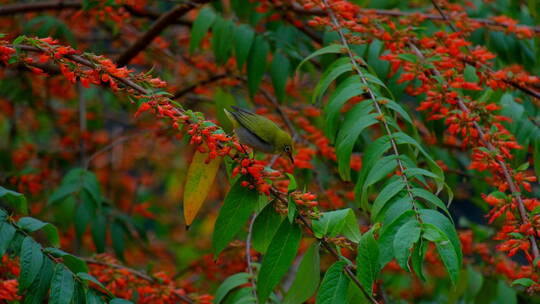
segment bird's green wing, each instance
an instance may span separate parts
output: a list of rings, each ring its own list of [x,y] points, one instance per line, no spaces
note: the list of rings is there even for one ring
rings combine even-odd
[[[236,111],[232,113],[236,119],[238,123],[263,140],[269,143],[273,143],[274,137],[279,128],[275,123],[263,116],[255,114],[237,107],[233,107]]]

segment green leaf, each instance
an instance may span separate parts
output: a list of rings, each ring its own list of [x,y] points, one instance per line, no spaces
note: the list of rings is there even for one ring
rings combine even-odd
[[[88,290],[86,294],[86,300],[87,304],[103,304],[107,303],[102,299],[102,297],[93,291],[92,290]]]
[[[462,257],[461,244],[458,236],[454,226],[447,217],[438,212],[434,210],[428,209],[423,209],[419,211],[421,218],[424,223],[432,224],[442,231],[451,242],[456,254],[458,258],[458,264],[461,265],[462,263]]]
[[[252,244],[253,248],[261,253],[266,253],[268,247],[275,233],[281,224],[282,218],[276,211],[272,203],[268,203],[265,207],[257,216],[253,224],[252,233]]]
[[[8,222],[0,222],[0,257],[4,255],[15,235],[16,231],[16,229]]]
[[[479,79],[476,73],[476,69],[472,66],[467,64],[464,70],[464,75],[465,81],[475,83],[479,81]]]
[[[34,218],[30,217],[23,217],[18,221],[17,225],[24,230],[30,232],[34,232],[38,230],[43,230],[46,235],[53,246],[59,246],[59,237],[57,228],[50,223],[46,223]]]
[[[231,42],[234,36],[233,33],[233,24],[231,20],[227,19],[217,16],[213,24],[212,31],[212,45],[216,61],[219,64],[224,64],[229,57],[233,45]]]
[[[411,219],[411,220],[399,228],[395,236],[393,243],[393,247],[394,253],[396,260],[401,267],[406,271],[410,271],[410,267],[408,265],[408,261],[411,254],[411,249],[415,243],[419,240],[421,230],[419,222],[415,219]]]
[[[449,275],[451,280],[454,285],[458,282],[461,262],[452,243],[450,241],[447,235],[437,227],[431,224],[428,224],[424,222],[422,228],[423,226],[423,237],[430,241],[434,242],[440,257]]]
[[[418,62],[418,57],[416,55],[412,54],[405,53],[403,54],[398,54],[397,57],[405,61],[411,62],[414,63]]]
[[[288,193],[290,193],[297,189],[297,183],[295,178],[292,174],[288,173],[285,174],[289,177]]]
[[[427,242],[423,241],[423,239],[419,239],[421,240],[414,246],[413,251],[411,255],[411,261],[412,267],[414,270],[416,274],[421,280],[425,282],[426,280],[423,269],[423,263],[424,259],[427,249]]]
[[[338,59],[329,66],[322,75],[320,80],[316,86],[313,92],[312,97],[312,103],[318,102],[322,97],[331,83],[335,80],[341,75],[352,70],[352,64],[348,57],[344,57]]]
[[[212,25],[215,19],[216,15],[213,10],[209,7],[205,7],[200,10],[198,15],[193,24],[190,37],[190,53],[192,54],[199,45],[205,35],[208,31]]]
[[[223,299],[225,299],[226,295],[234,289],[249,282],[250,275],[247,273],[237,273],[227,278],[221,285],[220,285],[216,291],[213,303],[217,304],[221,303]]]
[[[346,267],[346,262],[342,261],[337,261],[326,272],[318,292],[316,299],[316,304],[341,304],[347,302],[346,296],[349,283],[349,279],[344,272],[344,268]]]
[[[75,282],[71,273],[61,264],[57,264],[55,267],[54,272],[51,283],[51,287],[49,301],[50,304],[70,304],[72,298],[74,294]]]
[[[308,300],[316,291],[320,281],[320,266],[319,243],[315,242],[305,252],[293,282],[286,294],[283,300],[283,304],[301,304]]]
[[[362,187],[360,199],[362,206],[367,206],[367,201],[368,187],[378,182],[388,175],[394,171],[397,166],[397,155],[390,155],[380,159],[376,161],[372,168],[370,169],[368,174]],[[366,170],[365,168],[362,170]]]
[[[131,304],[134,303],[125,299],[117,298],[113,299],[108,303],[111,304]]]
[[[498,301],[498,303],[511,304],[516,304],[518,303],[517,298],[516,291],[512,288],[503,280],[499,280],[497,284],[496,298]]]
[[[48,200],[48,204],[53,204],[65,199],[68,195],[76,193],[82,191],[86,191],[91,197],[96,205],[99,206],[102,200],[99,183],[95,174],[89,171],[85,170],[81,168],[75,168],[70,170],[63,179],[61,184],[59,188],[50,196]]]
[[[337,119],[341,109],[346,102],[353,97],[358,96],[364,92],[363,86],[358,75],[353,75],[339,83],[337,87],[329,98],[324,112],[326,121],[325,130],[331,142],[334,144],[338,127]]]
[[[534,161],[534,168],[537,179],[540,179],[540,141],[536,141],[534,145],[533,157]]]
[[[304,59],[300,62],[296,69],[296,72],[300,69],[303,64],[315,57],[326,54],[335,53],[343,53],[345,48],[340,44],[332,44],[327,46],[316,51]]]
[[[412,146],[416,148],[422,155],[426,161],[428,165],[430,170],[438,177],[435,181],[437,185],[437,191],[443,190],[444,182],[444,172],[427,151],[414,139],[408,135],[402,132],[396,132],[391,135],[396,141],[397,144],[407,144]]]
[[[115,253],[117,257],[123,260],[124,258],[124,248],[125,250],[124,241],[124,236],[126,232],[123,225],[120,221],[116,220],[112,222],[110,230],[110,234],[112,239],[112,245]]]
[[[354,145],[357,139],[364,130],[372,125],[378,123],[377,114],[373,113],[369,114],[373,110],[372,101],[370,100],[365,100],[346,113],[343,125],[339,131],[336,141],[336,153],[338,160],[338,170],[342,179],[346,181],[350,181],[350,160]]]
[[[1,198],[5,200],[11,205],[19,212],[23,214],[27,214],[28,212],[27,202],[26,197],[22,194],[5,188],[0,186],[0,198]]]
[[[102,214],[98,214],[93,220],[91,225],[91,229],[92,237],[94,244],[96,246],[96,250],[99,254],[105,251],[105,244],[106,230],[107,222],[105,216]]]
[[[242,24],[234,28],[234,33],[235,39],[234,39],[236,54],[237,61],[236,61],[238,69],[241,70],[250,52],[255,35],[255,33],[250,26]]]
[[[373,285],[378,276],[381,268],[379,260],[379,247],[373,235],[374,229],[373,227],[361,237],[358,247],[357,264],[357,276],[361,284],[368,293],[373,294]]]
[[[394,101],[387,98],[381,98],[377,99],[380,101],[384,101],[384,106],[393,110],[397,113],[401,115],[403,119],[408,122],[408,123],[413,124],[412,120],[410,116],[403,107]]]
[[[253,44],[250,50],[247,65],[247,79],[250,96],[254,96],[257,91],[262,80],[266,69],[266,61],[269,50],[269,45],[267,41],[261,35],[257,35]]]
[[[217,157],[207,162],[208,157],[208,153],[202,153],[197,150],[194,155],[188,169],[183,197],[183,210],[186,226],[190,226],[195,218],[208,194],[214,185],[214,181],[220,166],[222,157]]]
[[[245,224],[255,207],[258,199],[258,193],[255,189],[250,189],[241,185],[242,179],[238,179],[234,185],[231,188],[225,199],[218,216],[215,224],[212,241],[212,245],[215,256],[217,256],[229,243]]]
[[[521,279],[517,279],[512,282],[512,285],[520,285],[525,287],[529,287],[534,284],[536,282],[529,278],[519,278]]]
[[[285,97],[285,89],[286,83],[289,73],[290,67],[290,63],[289,59],[285,55],[280,52],[274,53],[274,57],[270,69],[270,74],[272,81],[276,97],[277,97],[278,101],[282,102]]]
[[[301,228],[296,224],[291,224],[290,222],[285,220],[282,223],[273,238],[263,259],[257,280],[257,291],[259,302],[264,303],[267,299],[272,291],[289,269],[296,255],[301,239]]]
[[[48,258],[44,256],[41,267],[36,277],[26,293],[24,299],[24,304],[41,304],[49,289],[50,283],[53,273],[54,267],[54,263]]]
[[[371,210],[371,218],[373,222],[379,221],[379,212],[384,208],[386,203],[405,188],[406,184],[402,178],[398,178],[398,179],[392,182],[387,184],[380,192],[373,204]]]
[[[50,248],[45,248],[45,251],[55,256],[56,257],[61,257],[63,261],[63,264],[67,267],[73,272],[75,273],[80,272],[89,272],[89,269],[85,261],[64,251],[57,248],[56,248],[48,247]]]
[[[312,226],[314,234],[317,238],[321,238],[324,236],[334,237],[340,234],[345,236],[352,241],[357,243],[360,239],[360,234],[356,217],[353,210],[349,208],[339,210],[324,212],[319,219],[314,219],[312,222]]]
[[[20,260],[19,290],[23,291],[24,290],[29,287],[36,277],[39,272],[42,265],[43,259],[43,255],[41,251],[41,246],[30,237],[25,237],[22,243],[21,249]]]
[[[379,245],[379,260],[381,267],[383,267],[394,258],[393,244],[397,231],[406,223],[414,217],[414,210],[407,210],[401,214],[391,222],[388,224],[383,224],[380,234],[379,238],[377,241]]]
[[[474,302],[476,295],[478,294],[482,287],[484,279],[482,274],[474,269],[470,264],[467,268],[467,288],[465,291],[464,297],[467,303]],[[516,281],[512,283],[513,286]]]
[[[416,197],[419,197],[424,199],[428,202],[443,210],[448,216],[451,220],[451,216],[445,204],[436,196],[432,193],[422,188],[416,188],[416,187],[411,190],[412,194]]]
[[[88,282],[92,282],[97,285],[110,296],[113,297],[113,294],[99,281],[94,277],[88,273],[84,272],[80,272],[76,274],[78,278],[84,281]]]
[[[378,159],[391,147],[390,136],[381,136],[371,143],[365,151],[363,157],[362,162],[363,166],[355,186],[355,196],[362,201],[365,189],[364,186],[367,176],[371,169],[375,164]],[[367,209],[367,196],[365,200],[366,206],[363,207]]]

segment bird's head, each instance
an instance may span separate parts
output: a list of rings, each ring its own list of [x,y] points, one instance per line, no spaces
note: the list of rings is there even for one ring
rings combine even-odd
[[[284,154],[286,154],[290,159],[292,163],[294,163],[293,154],[293,141],[291,137],[287,132],[280,130],[278,131],[276,135],[275,140],[275,153]]]

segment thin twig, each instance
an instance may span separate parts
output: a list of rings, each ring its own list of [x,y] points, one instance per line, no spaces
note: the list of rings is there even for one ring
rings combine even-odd
[[[207,85],[211,83],[215,82],[224,78],[228,76],[225,74],[217,74],[189,86],[175,93],[171,99],[175,100],[180,98],[196,89],[197,87]]]
[[[208,0],[195,0],[194,2],[190,2],[179,4],[156,20],[150,28],[132,45],[118,58],[117,63],[119,67],[126,65],[136,56],[142,51],[168,26],[176,21],[180,17],[199,5],[210,1]]]
[[[251,241],[253,226],[257,215],[258,214],[254,213],[251,218],[248,230],[248,234],[246,240],[246,253],[245,251],[246,256],[247,270],[250,276],[250,280],[252,285],[252,289],[253,295],[255,299],[255,303],[258,303],[258,299],[256,293],[256,281],[253,270],[251,256]]]

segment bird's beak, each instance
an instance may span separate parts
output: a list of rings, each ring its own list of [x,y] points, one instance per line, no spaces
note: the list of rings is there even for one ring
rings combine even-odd
[[[288,152],[287,154],[289,158],[290,159],[292,164],[294,165],[294,159],[292,153],[293,152]]]

